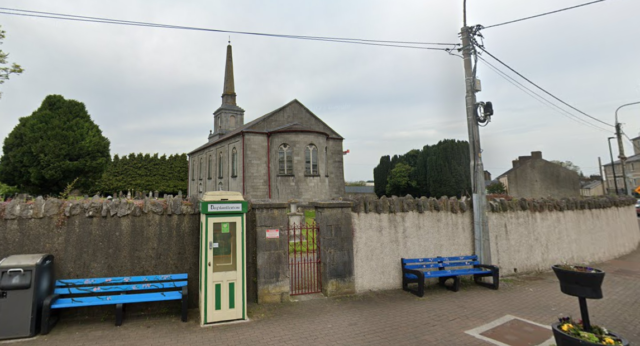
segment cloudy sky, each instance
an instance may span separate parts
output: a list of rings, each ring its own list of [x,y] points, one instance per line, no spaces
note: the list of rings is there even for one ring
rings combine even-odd
[[[189,152],[204,143],[213,124],[212,114],[221,102],[227,34],[220,33],[76,22],[0,14],[0,22],[7,35],[1,48],[26,71],[0,86],[0,138],[5,138],[21,118],[35,111],[47,94],[59,94],[82,102],[111,143],[111,154],[146,153],[168,154]],[[345,138],[345,177],[348,181],[373,179],[372,171],[382,155],[400,154],[446,138],[467,139],[462,59],[444,52],[232,34],[237,102],[245,111],[246,123],[296,98]],[[459,43],[458,33],[462,24],[462,0],[353,1],[240,1],[42,0],[0,0],[0,7],[205,28],[266,33],[405,41]],[[640,53],[638,17],[640,2],[636,0],[610,0],[564,12],[483,30],[485,49],[513,68],[574,107],[611,125],[617,106],[640,100]],[[607,139],[614,129],[569,109],[571,116],[528,95],[480,61],[478,73],[483,89],[477,100],[494,102],[495,114],[491,123],[480,130],[485,168],[497,176],[511,167],[511,160],[534,151],[542,151],[544,159],[573,161],[587,174],[598,173],[598,157],[609,163]],[[468,23],[487,26],[587,2],[582,0],[468,0]],[[618,115],[630,139],[640,133],[640,105],[623,108]],[[508,71],[485,54],[490,64]],[[625,138],[627,154],[634,149]],[[604,129],[586,125],[584,120]]]

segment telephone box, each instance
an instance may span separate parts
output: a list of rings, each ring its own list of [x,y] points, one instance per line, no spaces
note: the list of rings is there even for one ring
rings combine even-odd
[[[201,325],[225,321],[242,320],[246,319],[246,231],[246,213],[248,209],[247,203],[239,192],[219,191],[205,193],[200,202],[201,219],[200,226],[200,266],[199,301]]]

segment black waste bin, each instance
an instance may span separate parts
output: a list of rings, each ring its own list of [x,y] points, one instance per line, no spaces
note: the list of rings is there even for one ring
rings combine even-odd
[[[43,300],[53,292],[53,256],[49,254],[26,254],[24,255],[12,255],[0,261],[0,340],[29,337],[35,336],[40,330]]]

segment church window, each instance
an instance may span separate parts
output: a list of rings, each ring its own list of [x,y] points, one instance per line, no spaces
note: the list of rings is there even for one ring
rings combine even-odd
[[[232,177],[237,177],[237,151],[235,147],[232,150]]]
[[[218,191],[222,191],[223,190],[223,186],[222,182],[219,182],[218,185]]]
[[[199,179],[202,180],[203,178],[203,161],[202,156],[199,161]]]
[[[209,155],[208,158],[208,179],[212,179],[213,164],[212,155]]]
[[[317,159],[318,151],[316,145],[311,144],[305,148],[305,174],[312,175],[318,175],[318,168]]]
[[[293,159],[292,150],[290,146],[286,144],[282,144],[279,148],[278,167],[279,165],[279,174],[284,175],[293,175]]]
[[[221,179],[223,178],[223,157],[222,152],[219,153],[218,162],[218,178]]]
[[[236,126],[236,117],[233,115],[231,115],[229,119],[229,125],[230,129],[234,129]]]
[[[220,132],[221,130],[221,118],[219,115],[217,118],[217,132]]]
[[[196,173],[196,164],[194,159],[192,157],[192,163],[191,167],[192,173],[192,180],[195,181]]]
[[[325,149],[325,176],[328,177],[329,175],[328,155],[328,150],[326,146]]]

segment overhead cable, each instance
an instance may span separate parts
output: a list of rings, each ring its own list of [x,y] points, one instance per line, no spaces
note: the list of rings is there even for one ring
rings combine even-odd
[[[57,13],[27,10],[0,7],[0,14],[53,19],[109,24],[160,28],[171,29],[200,31],[271,37],[334,42],[380,46],[404,48],[429,50],[450,51],[451,49],[447,48],[425,47],[426,46],[448,46],[455,47],[461,45],[458,43],[424,42],[381,40],[376,40],[352,38],[295,35],[281,34],[275,34],[256,32],[237,31],[229,30],[206,28],[173,25],[133,21],[96,17],[81,16]]]
[[[556,104],[548,100],[541,95],[530,89],[489,62],[485,59],[480,56],[479,59],[488,66],[501,77],[542,104],[549,107],[554,107],[552,109],[564,116],[581,124],[590,126],[596,129],[604,131],[610,133],[611,131],[588,122],[560,107]]]
[[[523,18],[509,21],[497,24],[482,27],[484,28],[482,29],[486,29],[513,23],[544,16],[551,14],[555,14],[556,13],[589,5],[605,1],[606,0],[598,0],[586,3],[585,3],[578,5],[557,10],[540,14]]]
[[[608,126],[614,127],[614,126],[590,115],[580,110],[564,101],[541,87],[505,63],[496,57],[481,46],[478,46],[478,48],[498,62],[534,86],[548,95],[560,102],[566,106],[591,119],[601,123]]]

